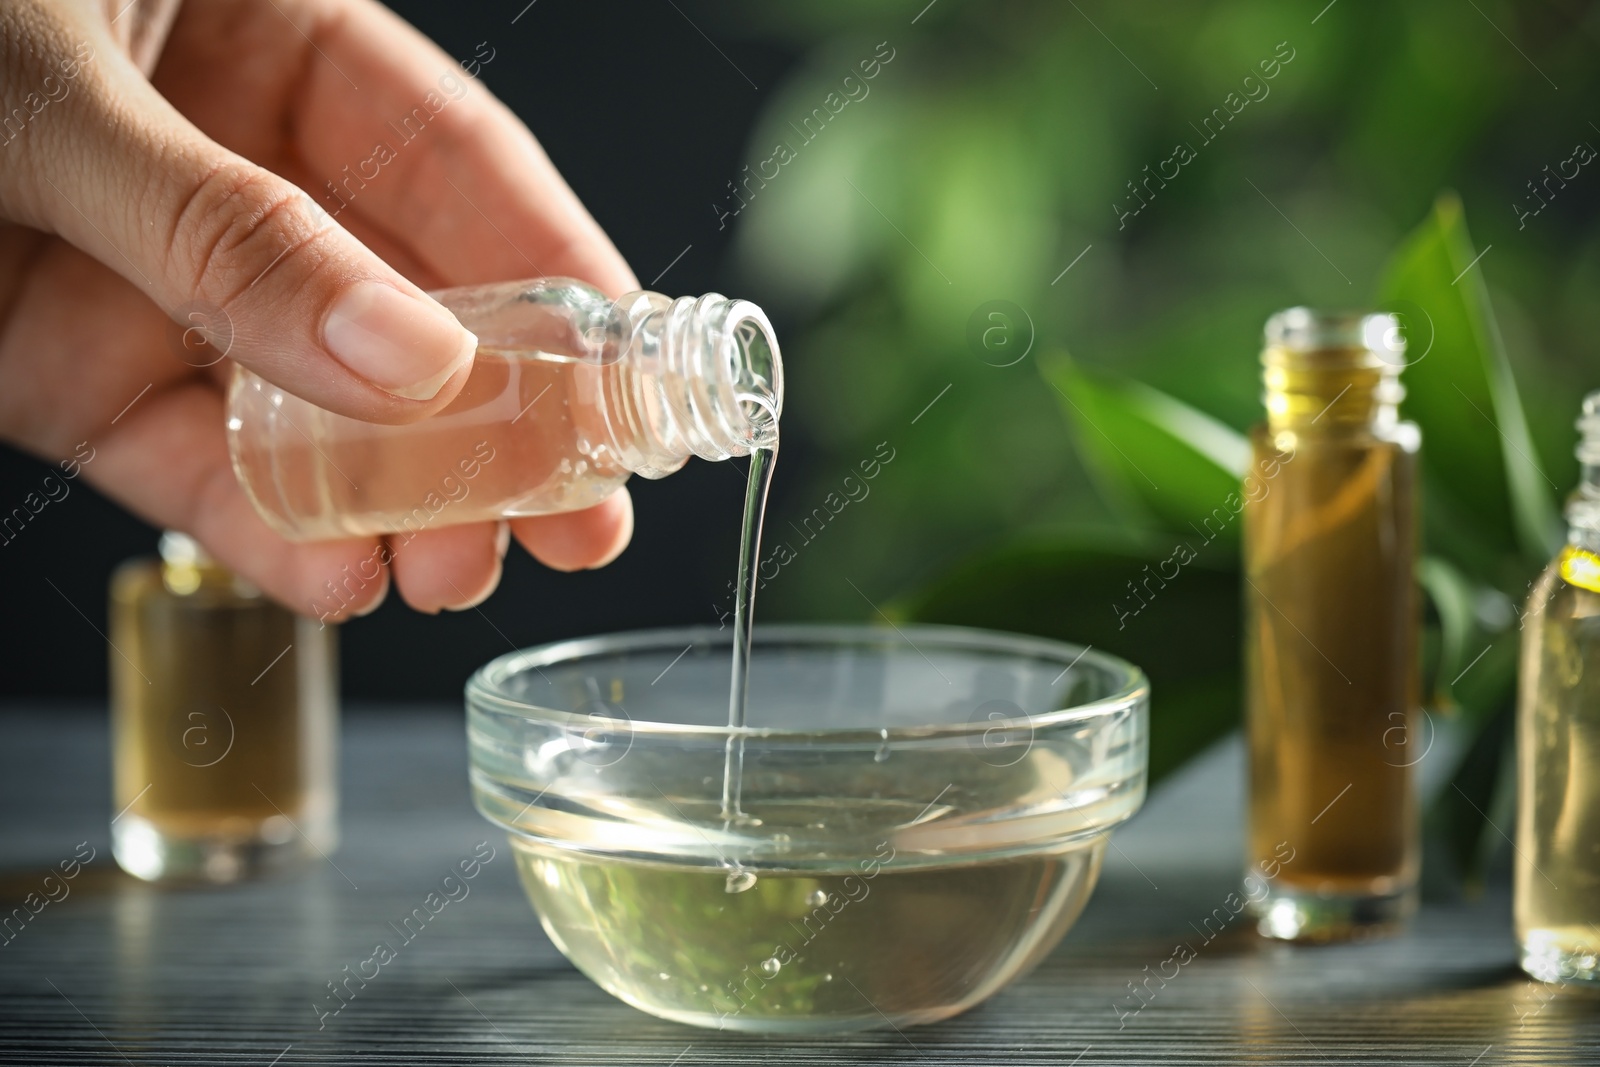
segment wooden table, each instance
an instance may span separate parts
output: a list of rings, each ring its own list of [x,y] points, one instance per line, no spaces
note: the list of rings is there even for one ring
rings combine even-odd
[[[461,713],[367,710],[345,721],[343,846],[295,879],[222,890],[162,890],[120,874],[109,855],[108,753],[103,709],[0,708],[0,904],[9,911],[84,840],[97,852],[63,899],[45,907],[0,948],[0,1064],[429,1064],[637,1064],[664,1067],[711,1063],[1098,1064],[1600,1064],[1600,998],[1584,990],[1533,984],[1516,969],[1504,889],[1471,903],[1429,903],[1405,937],[1315,950],[1264,943],[1239,920],[1209,942],[1199,929],[1236,887],[1241,851],[1239,746],[1222,745],[1168,784],[1115,839],[1104,876],[1084,917],[1046,964],[986,1004],[936,1026],[803,1041],[777,1041],[693,1029],[654,1019],[614,1000],[572,969],[545,939],[518,886],[503,839],[469,806]],[[327,984],[367,957],[456,862],[487,840],[497,851],[464,898],[443,908],[337,1016],[319,1017],[331,1004]],[[1196,957],[1143,1001],[1128,986],[1159,970],[1182,941]]]

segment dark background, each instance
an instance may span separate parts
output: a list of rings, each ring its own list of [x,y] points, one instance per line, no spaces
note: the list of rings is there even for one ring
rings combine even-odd
[[[484,40],[497,52],[480,79],[529,123],[558,167],[646,284],[692,244],[658,284],[670,296],[717,291],[749,296],[722,268],[731,228],[719,232],[710,204],[742,164],[746,137],[763,99],[699,34],[709,19],[694,3],[602,3],[541,0],[510,24],[527,0],[504,4],[403,2],[390,5],[457,59],[470,59]],[[392,594],[379,612],[343,627],[343,688],[347,698],[456,701],[468,673],[509,646],[651,625],[713,622],[735,567],[744,461],[714,466],[698,460],[663,482],[632,481],[638,523],[632,548],[604,571],[568,575],[549,571],[513,546],[500,589],[477,611],[428,617],[411,612]],[[0,661],[0,697],[102,697],[107,687],[106,594],[110,571],[125,558],[153,553],[159,534],[77,480],[69,497],[41,513],[15,542],[0,547],[0,584],[10,616]],[[21,500],[52,468],[0,445],[0,500]],[[794,58],[770,44],[740,41],[737,64],[760,86],[775,85]],[[785,437],[785,473],[804,467],[804,443],[792,435]]]
[[[968,624],[1086,642],[1139,664],[1152,680],[1152,775],[1171,770],[1239,721],[1239,556],[1236,527],[1126,627],[1118,603],[1238,486],[1213,447],[1239,437],[1261,415],[1260,330],[1273,311],[1292,306],[1400,311],[1420,355],[1406,368],[1404,415],[1422,427],[1425,704],[1463,737],[1429,824],[1464,873],[1481,869],[1514,815],[1510,752],[1522,604],[1561,539],[1557,501],[1577,483],[1573,425],[1583,393],[1600,385],[1595,339],[1600,254],[1600,3],[1566,0],[787,0],[510,0],[396,7],[458,60],[494,48],[481,79],[525,119],[646,285],[672,295],[714,290],[760,302],[778,326],[787,373],[783,457],[775,480],[766,541],[799,547],[762,595],[761,619],[875,619]],[[660,624],[713,623],[727,606],[743,481],[740,464],[694,464],[662,483],[633,482],[638,522],[633,548],[599,574],[549,574],[514,550],[501,589],[477,611],[428,619],[396,601],[344,629],[343,679],[347,698],[458,704],[465,676],[508,646]],[[153,549],[156,536],[78,483],[0,554],[8,618],[0,697],[102,699],[106,688],[105,589],[113,565]],[[796,156],[720,231],[729,180],[775,156],[780,141]],[[47,468],[0,449],[0,508],[36,489]],[[845,477],[883,449],[896,457],[860,500],[838,504]],[[818,515],[826,536],[799,530]]]
[[[775,318],[787,370],[783,451],[768,517],[768,548],[788,540],[798,555],[762,593],[762,619],[900,619],[972,624],[1089,642],[1144,666],[1159,694],[1156,732],[1188,749],[1237,716],[1237,546],[1232,533],[1194,577],[1127,628],[1118,623],[1117,592],[1166,555],[1232,489],[1233,475],[1195,453],[1183,430],[1152,421],[1151,389],[1229,440],[1259,418],[1261,324],[1280,307],[1372,308],[1389,299],[1397,265],[1444,248],[1408,279],[1406,314],[1457,327],[1406,378],[1405,414],[1424,426],[1425,552],[1474,610],[1431,664],[1437,706],[1506,714],[1514,671],[1517,606],[1554,548],[1527,530],[1557,531],[1555,502],[1576,483],[1572,423],[1584,391],[1600,385],[1594,340],[1600,277],[1600,161],[1579,162],[1575,145],[1600,146],[1600,4],[1560,0],[1190,0],[797,0],[743,5],[725,0],[510,0],[492,4],[399,4],[398,10],[460,60],[494,48],[481,80],[520,113],[645,283],[673,296],[714,290],[757,301]],[[426,619],[392,602],[344,629],[344,688],[350,698],[455,701],[469,671],[512,645],[653,625],[714,622],[727,607],[743,481],[742,465],[693,463],[664,482],[633,481],[639,523],[632,548],[602,573],[553,575],[514,550],[500,591],[477,611]],[[154,548],[155,534],[95,497],[81,481],[0,552],[0,584],[12,613],[0,665],[0,696],[103,696],[105,684],[104,596],[111,567]],[[799,154],[722,230],[713,205],[781,140]],[[862,462],[887,450],[897,458],[813,540],[799,531]],[[798,130],[875,53],[886,59],[869,88],[812,140]],[[0,508],[36,489],[46,468],[0,449]],[[1171,156],[1179,139],[1199,153],[1171,182],[1136,198],[1132,181]],[[1212,138],[1199,129],[1224,104],[1238,116]],[[1270,94],[1232,106],[1258,69]],[[991,330],[995,306],[1010,308],[1007,330]],[[1187,704],[1184,678],[1209,694]]]

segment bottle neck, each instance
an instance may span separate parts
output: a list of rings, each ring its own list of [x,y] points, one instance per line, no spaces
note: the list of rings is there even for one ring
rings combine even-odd
[[[674,299],[653,292],[637,291],[613,301],[591,286],[571,279],[545,278],[444,290],[433,293],[479,340],[479,351],[530,352],[576,366],[584,407],[593,407],[603,425],[588,425],[590,447],[604,446],[610,460],[646,477],[659,477],[679,468],[692,456],[721,461],[775,443],[783,396],[781,359],[770,321],[756,304],[715,294]]]
[[[622,297],[617,306],[625,325],[615,348],[619,371],[606,395],[606,412],[620,460],[631,470],[647,477],[659,477],[680,467],[691,455],[716,462],[776,445],[783,396],[783,378],[779,349],[769,320],[757,305],[716,294],[670,299],[655,293],[641,292]]]
[[[1337,433],[1362,430],[1382,434],[1398,424],[1398,406],[1405,393],[1395,369],[1371,364],[1370,353],[1361,350],[1335,349],[1304,352],[1269,347],[1263,354],[1264,401],[1270,431]]]
[[[1600,552],[1600,391],[1594,391],[1584,398],[1581,416],[1576,423],[1580,438],[1575,454],[1581,466],[1581,476],[1577,487],[1567,500],[1565,514],[1569,525],[1568,538],[1570,543],[1593,552]]]
[[[1262,357],[1265,408],[1270,433],[1366,433],[1388,436],[1399,422],[1398,406],[1405,393],[1399,377],[1405,345],[1391,316],[1330,314],[1299,308],[1277,314],[1268,323]]]

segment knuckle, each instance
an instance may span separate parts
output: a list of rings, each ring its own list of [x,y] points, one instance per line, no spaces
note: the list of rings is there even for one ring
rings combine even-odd
[[[53,226],[51,176],[62,182],[63,161],[71,157],[86,116],[91,124],[106,117],[110,109],[95,64],[95,48],[75,30],[72,17],[58,5],[13,0],[0,5],[0,143],[6,165],[0,168],[0,213],[8,220],[47,230]]]
[[[504,147],[505,126],[489,103],[470,95],[444,109],[414,140],[392,142],[396,155],[409,156],[406,165],[414,174],[425,175],[427,180],[411,182],[413,188],[445,187],[444,181],[461,170],[463,161],[477,161],[491,157]],[[441,212],[439,202],[427,197],[407,195],[398,197],[389,209],[397,224],[414,234],[438,231],[448,212]],[[450,210],[460,209],[475,217],[478,209],[461,202],[460,194],[451,191],[457,203],[450,205]],[[494,206],[483,204],[484,209],[494,212]]]
[[[300,262],[324,226],[308,197],[292,184],[264,170],[240,161],[229,161],[216,166],[190,189],[176,211],[168,247],[183,260],[182,266],[192,292],[223,307],[235,301],[270,270],[308,272],[316,263]]]

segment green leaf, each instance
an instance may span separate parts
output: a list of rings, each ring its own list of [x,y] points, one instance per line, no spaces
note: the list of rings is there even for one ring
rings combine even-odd
[[[1038,634],[1084,644],[1119,655],[1142,668],[1152,682],[1150,776],[1155,781],[1237,725],[1240,717],[1239,662],[1241,644],[1238,573],[1202,558],[1179,567],[1174,578],[1162,579],[1160,562],[1172,560],[1176,543],[1126,536],[1117,544],[1080,537],[1019,543],[968,561],[944,578],[895,605],[900,617]]]
[[[1470,514],[1501,549],[1518,549],[1530,559],[1545,560],[1560,542],[1560,528],[1552,495],[1554,489],[1539,463],[1484,280],[1484,254],[1475,252],[1467,232],[1461,202],[1453,193],[1441,194],[1428,218],[1405,240],[1389,264],[1380,291],[1382,305],[1400,313],[1408,337],[1405,413],[1422,426],[1424,475]],[[1439,523],[1425,518],[1432,531]]]
[[[1481,891],[1489,862],[1505,839],[1503,835],[1510,826],[1504,814],[1509,783],[1514,783],[1514,702],[1507,701],[1489,717],[1472,741],[1449,785],[1443,790],[1429,811],[1429,820],[1440,835],[1469,891]]]
[[[1229,494],[1236,494],[1249,457],[1249,445],[1241,435],[1198,410],[1141,383],[1085,370],[1063,356],[1042,363],[1042,372],[1061,397],[1074,430],[1080,453],[1110,502],[1139,525],[1157,524],[1169,530],[1186,531],[1224,505]],[[1238,533],[1233,523],[1224,523],[1226,539],[1235,540]]]
[[[1514,702],[1515,686],[1520,650],[1520,632],[1512,629],[1489,638],[1480,635],[1468,649],[1469,661],[1450,681],[1451,694],[1469,721],[1480,724],[1487,721],[1503,707]]]
[[[1449,683],[1443,679],[1455,679],[1468,664],[1468,643],[1476,628],[1474,604],[1477,593],[1472,583],[1447,561],[1435,556],[1425,556],[1418,564],[1417,577],[1435,609],[1440,621],[1441,637],[1440,655],[1428,702],[1436,707],[1450,707],[1453,703]]]
[[[1502,840],[1498,827],[1511,825],[1504,809],[1516,774],[1506,759],[1514,748],[1507,732],[1513,705],[1520,634],[1513,630],[1486,631],[1476,606],[1483,595],[1495,595],[1490,587],[1475,584],[1448,562],[1436,556],[1426,556],[1418,565],[1418,577],[1438,616],[1441,648],[1429,686],[1428,702],[1436,709],[1456,713],[1456,728],[1468,742],[1442,792],[1431,801],[1430,817],[1455,867],[1454,873],[1472,890],[1480,889],[1488,866]]]

